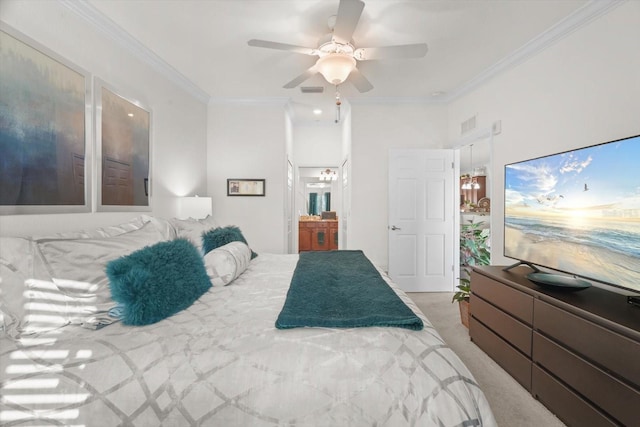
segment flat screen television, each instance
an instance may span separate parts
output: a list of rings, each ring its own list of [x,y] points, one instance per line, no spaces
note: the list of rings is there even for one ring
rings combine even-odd
[[[513,266],[525,263],[537,271],[529,278],[538,283],[579,288],[590,286],[586,279],[625,289],[634,294],[640,294],[640,135],[505,165],[504,256],[520,261]],[[535,266],[545,267],[569,275],[540,273]]]

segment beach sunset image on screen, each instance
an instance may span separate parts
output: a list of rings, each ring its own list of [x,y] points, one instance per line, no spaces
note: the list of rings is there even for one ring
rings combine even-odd
[[[505,213],[504,256],[640,292],[640,136],[628,138],[511,164],[505,165]]]

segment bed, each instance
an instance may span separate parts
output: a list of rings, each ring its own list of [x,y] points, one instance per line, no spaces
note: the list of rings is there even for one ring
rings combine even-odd
[[[201,230],[143,218],[134,226],[43,238],[2,238],[2,311],[4,323],[0,354],[1,375],[0,425],[170,426],[271,426],[275,425],[326,426],[496,426],[487,400],[467,368],[446,344],[416,305],[382,273],[383,280],[422,322],[422,330],[393,327],[304,327],[278,329],[274,326],[284,304],[300,256],[259,253],[241,273],[225,286],[212,286],[190,306],[161,321],[143,326],[130,326],[118,321],[97,327],[68,320],[52,328],[25,330],[26,313],[21,313],[15,288],[27,271],[34,275],[40,274],[37,260],[20,255],[20,250],[30,254],[40,243],[61,241],[86,244],[125,236],[152,224],[160,241],[181,236],[197,237]],[[73,264],[78,269],[77,262],[95,262],[95,257],[87,256]],[[96,308],[106,301],[92,300]],[[199,222],[203,229],[213,224]]]

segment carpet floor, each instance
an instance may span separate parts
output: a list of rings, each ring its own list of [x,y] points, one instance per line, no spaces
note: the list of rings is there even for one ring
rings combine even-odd
[[[495,362],[470,340],[467,328],[460,323],[458,304],[451,303],[453,293],[407,293],[428,318],[442,337],[466,365],[472,373],[487,397],[499,426],[510,427],[561,427],[565,425],[518,383]]]

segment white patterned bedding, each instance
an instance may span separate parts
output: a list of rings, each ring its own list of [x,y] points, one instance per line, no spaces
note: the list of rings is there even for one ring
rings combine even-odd
[[[495,421],[484,395],[467,369],[408,297],[396,290],[404,301],[424,320],[425,328],[421,331],[382,327],[347,329],[309,328],[278,330],[274,324],[284,302],[298,255],[260,254],[243,274],[229,286],[212,288],[188,309],[154,325],[135,327],[115,323],[96,331],[72,325],[15,341],[2,338],[0,354],[1,380],[0,425],[147,426],[262,426],[285,425],[312,426],[494,426]]]

